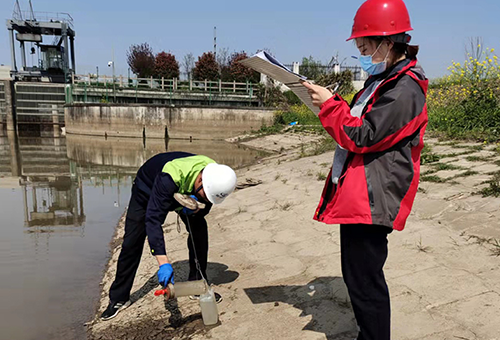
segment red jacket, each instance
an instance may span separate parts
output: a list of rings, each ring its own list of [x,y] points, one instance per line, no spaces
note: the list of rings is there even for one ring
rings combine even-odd
[[[360,118],[354,117],[350,114],[350,106],[337,94],[322,105],[319,117],[323,126],[338,144],[349,151],[342,173],[337,185],[332,183],[330,170],[314,219],[329,224],[372,224],[388,226],[397,230],[403,230],[414,201],[419,181],[420,169],[420,155],[424,144],[423,139],[428,120],[426,102],[428,82],[421,68],[417,66],[417,61],[406,59],[381,75],[369,78],[365,84],[365,88],[354,97],[353,104],[372,81],[384,79],[372,95]]]

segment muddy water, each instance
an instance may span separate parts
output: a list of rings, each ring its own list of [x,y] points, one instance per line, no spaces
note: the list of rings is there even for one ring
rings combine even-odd
[[[139,166],[150,157],[159,152],[180,150],[207,155],[222,163],[237,167],[249,164],[262,155],[254,151],[223,142],[163,140],[142,141],[137,139],[107,140],[92,137],[42,138],[17,138],[8,136],[0,138],[0,211],[1,215],[0,262],[0,339],[85,339],[84,323],[92,317],[99,294],[99,284],[107,259],[109,247],[116,223],[127,205],[132,179]]]

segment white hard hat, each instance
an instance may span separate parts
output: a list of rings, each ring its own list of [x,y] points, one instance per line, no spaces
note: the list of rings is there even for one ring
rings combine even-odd
[[[221,204],[227,196],[235,190],[237,178],[233,169],[228,166],[219,164],[211,163],[205,167],[202,173],[202,178],[203,188],[207,198],[212,204]]]

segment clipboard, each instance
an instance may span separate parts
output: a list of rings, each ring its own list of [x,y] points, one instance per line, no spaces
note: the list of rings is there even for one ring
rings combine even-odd
[[[301,84],[301,81],[307,81],[307,77],[293,72],[275,58],[265,51],[262,51],[252,56],[239,62],[240,63],[284,84],[313,112],[318,116],[320,109],[313,105],[310,95],[308,93],[308,89]]]

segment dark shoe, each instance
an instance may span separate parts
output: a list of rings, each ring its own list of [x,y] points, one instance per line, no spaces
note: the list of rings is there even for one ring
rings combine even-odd
[[[215,300],[217,304],[221,302],[222,302],[223,298],[222,297],[219,293],[214,292]],[[199,295],[193,295],[189,296],[190,299],[193,300],[199,300]]]
[[[114,318],[118,313],[120,311],[126,308],[130,305],[130,301],[122,302],[113,302],[111,301],[108,306],[106,310],[101,314],[101,320],[105,321]]]

